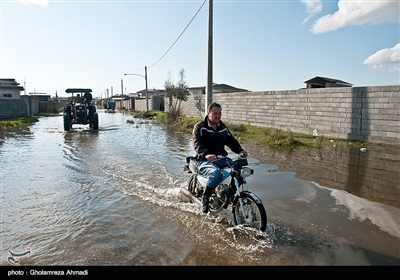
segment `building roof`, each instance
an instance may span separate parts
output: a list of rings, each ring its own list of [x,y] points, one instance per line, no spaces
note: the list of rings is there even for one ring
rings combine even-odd
[[[324,77],[318,76],[317,76],[313,78],[304,82],[304,83],[309,84],[313,84],[317,85],[324,86],[328,83],[332,83],[338,85],[347,86],[345,87],[350,87],[353,85],[351,84],[341,80]]]
[[[218,92],[241,92],[246,91],[248,90],[238,88],[225,84],[219,84],[213,83],[213,91]]]
[[[42,96],[49,96],[50,98],[50,94],[38,92],[30,92],[29,95]]]
[[[19,86],[19,84],[15,79],[9,78],[5,78],[7,79],[2,78],[1,80],[0,78],[0,88],[7,89],[16,89],[20,91],[24,90],[25,89],[21,86]]]
[[[234,87],[226,84],[219,84],[213,83],[213,88],[212,86],[213,92],[217,93],[234,92],[246,92],[249,90]],[[194,89],[201,89],[205,90],[205,87],[203,86],[199,87],[190,87],[189,89],[193,90]],[[202,92],[205,93],[205,92],[206,91]]]
[[[158,93],[161,94],[165,92],[165,89],[158,89],[152,88],[154,89],[149,89],[147,90],[148,94]],[[135,93],[138,93],[144,94],[146,93],[146,89],[142,89],[144,90],[140,90]]]

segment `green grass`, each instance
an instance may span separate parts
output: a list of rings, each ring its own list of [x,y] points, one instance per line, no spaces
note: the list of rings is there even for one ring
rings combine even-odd
[[[0,120],[0,130],[2,130],[8,128],[17,126],[28,123],[33,123],[38,121],[39,120],[38,117],[20,117],[22,118],[8,119],[4,120]]]

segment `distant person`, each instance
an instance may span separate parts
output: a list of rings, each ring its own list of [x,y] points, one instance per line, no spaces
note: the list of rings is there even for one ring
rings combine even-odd
[[[84,97],[83,95],[84,101],[84,103],[90,104],[92,100],[92,94],[89,92],[85,92]]]
[[[82,98],[79,93],[78,93],[75,99],[75,103],[82,103]]]

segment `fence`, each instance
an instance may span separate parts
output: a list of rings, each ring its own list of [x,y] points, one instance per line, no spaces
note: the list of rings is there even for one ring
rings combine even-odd
[[[400,144],[400,84],[391,86],[325,88],[291,90],[281,91],[240,92],[213,94],[213,101],[220,103],[223,109],[223,121],[246,124],[254,126],[289,130],[296,132],[310,134],[316,133],[328,137],[352,140],[366,141],[375,143]],[[187,101],[181,103],[181,114],[186,116],[205,117],[205,95],[191,95]],[[169,108],[169,100],[165,99],[166,108]]]

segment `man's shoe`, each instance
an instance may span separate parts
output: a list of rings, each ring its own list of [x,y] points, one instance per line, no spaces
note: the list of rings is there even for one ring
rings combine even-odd
[[[206,196],[203,196],[202,199],[202,210],[204,213],[208,213],[209,211],[209,201],[210,197]]]

